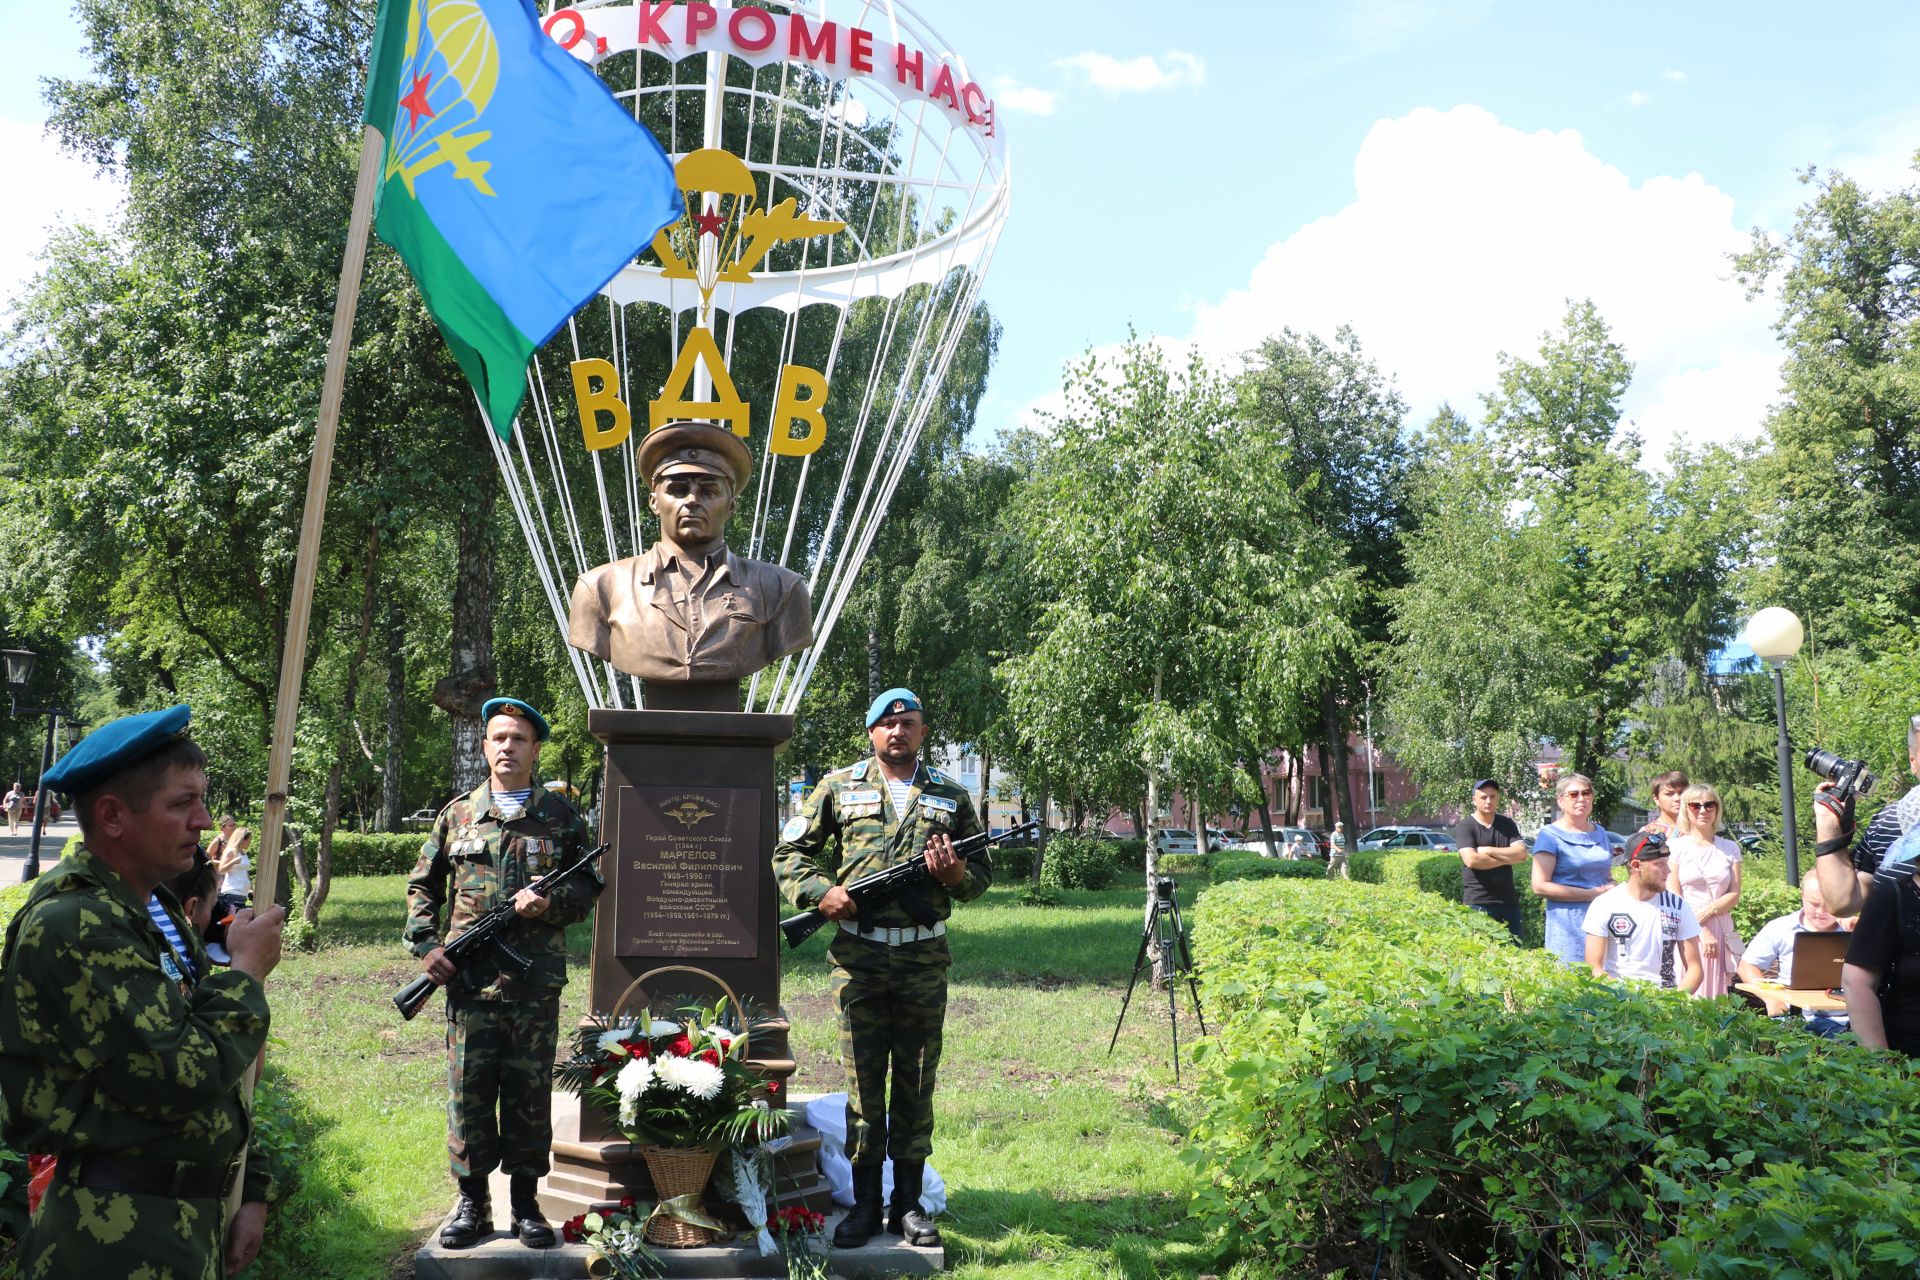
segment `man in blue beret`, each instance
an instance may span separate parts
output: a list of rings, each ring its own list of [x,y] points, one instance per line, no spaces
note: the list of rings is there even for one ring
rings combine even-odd
[[[534,879],[581,856],[590,846],[585,823],[564,798],[534,782],[538,754],[551,729],[541,713],[522,699],[496,697],[482,705],[483,751],[490,777],[443,809],[427,838],[408,884],[404,942],[434,982],[447,985],[450,1167],[460,1192],[439,1239],[446,1248],[468,1248],[493,1231],[487,1175],[500,1166],[510,1178],[510,1233],[530,1248],[549,1248],[556,1240],[537,1203],[537,1181],[549,1169],[551,1080],[557,1046],[560,992],[566,981],[566,927],[588,917],[604,883],[597,866],[575,872],[544,898],[527,887]],[[511,901],[519,918],[504,940],[535,963],[530,977],[520,981],[499,973],[460,977],[443,948],[501,901]],[[442,905],[450,905],[444,939],[439,918]]]
[[[866,721],[874,756],[828,774],[783,828],[773,859],[773,870],[786,896],[800,909],[816,908],[840,926],[829,946],[847,1086],[847,1155],[853,1166],[855,1205],[835,1230],[835,1247],[858,1248],[881,1229],[884,1162],[891,1157],[894,1177],[885,1229],[918,1246],[938,1246],[941,1235],[920,1204],[924,1168],[932,1150],[934,1084],[941,1050],[950,956],[945,934],[953,903],[975,900],[989,888],[992,870],[984,855],[962,859],[952,845],[983,830],[966,789],[919,759],[927,728],[922,702],[909,690],[895,687],[873,700]],[[924,894],[903,896],[863,918],[843,885],[910,858],[923,858],[936,883]]]
[[[279,961],[284,909],[240,910],[227,930],[230,969],[215,969],[166,881],[193,867],[201,833],[213,825],[205,804],[205,755],[186,733],[191,709],[182,706],[110,722],[87,737],[46,774],[47,787],[74,794],[84,845],[39,879],[7,931],[0,987],[0,1093],[5,1103],[5,1141],[17,1151],[57,1154],[56,1173],[21,1244],[23,1275],[209,1277],[243,1269],[259,1250],[265,1215],[265,1170],[248,1164],[240,1213],[223,1225],[224,1200],[241,1170],[251,1124],[240,1081],[267,1039],[269,1016],[263,981]]]

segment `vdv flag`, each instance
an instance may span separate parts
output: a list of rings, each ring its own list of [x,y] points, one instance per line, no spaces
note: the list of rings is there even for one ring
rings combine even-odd
[[[405,260],[437,324],[503,440],[510,440],[531,354],[684,209],[672,165],[655,139],[586,67],[558,47],[542,30],[531,0],[380,0],[363,121],[381,131],[387,143],[377,194],[377,231]]]

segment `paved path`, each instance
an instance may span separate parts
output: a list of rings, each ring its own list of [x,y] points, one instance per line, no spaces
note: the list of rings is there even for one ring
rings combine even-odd
[[[4,823],[0,821],[0,888],[20,883],[31,845],[31,825],[23,822],[19,836],[4,835]],[[41,871],[48,870],[58,861],[66,842],[79,829],[70,814],[63,814],[61,819],[49,825],[41,836]]]

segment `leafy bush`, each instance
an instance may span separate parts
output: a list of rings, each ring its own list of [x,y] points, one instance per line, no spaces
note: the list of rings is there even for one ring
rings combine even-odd
[[[1243,879],[1327,879],[1328,863],[1315,859],[1297,861],[1264,857],[1252,850],[1225,850],[1209,856],[1211,881],[1216,884]],[[1377,884],[1383,883],[1385,858],[1378,851],[1357,851],[1349,856],[1349,877],[1355,882]]]
[[[1162,875],[1208,877],[1211,873],[1211,855],[1195,853],[1162,854],[1156,864]],[[1140,871],[1144,876],[1144,867]]]
[[[1146,847],[1144,839],[1133,838],[1120,840],[1112,842],[1113,858],[1116,870],[1122,872],[1130,871],[1144,877]]]
[[[1042,871],[1042,882],[1049,887],[1059,889],[1103,889],[1112,883],[1117,873],[1112,843],[1092,837],[1064,834],[1050,838]]]
[[[1033,862],[1036,851],[1032,845],[1003,845],[991,849],[989,856],[996,882],[1015,882],[1027,880],[1031,877]]]
[[[406,874],[413,870],[426,838],[420,834],[364,834],[336,831],[332,841],[332,874],[336,876],[368,876]],[[318,848],[317,838],[308,852],[309,868]]]
[[[1196,1048],[1201,1114],[1189,1155],[1208,1175],[1195,1212],[1276,1274],[1384,1273],[1410,1275],[1718,1276],[1912,1274],[1920,1260],[1920,1082],[1896,1059],[1769,1021],[1727,1001],[1696,1001],[1646,986],[1598,980],[1539,951],[1510,947],[1503,926],[1402,884],[1372,887],[1265,880],[1213,887],[1197,903],[1195,941],[1219,1033]]]
[[[1778,879],[1756,874],[1756,868],[1744,868],[1741,896],[1732,913],[1733,926],[1743,941],[1750,942],[1761,927],[1774,918],[1800,909],[1800,890],[1784,883],[1784,874]],[[1774,871],[1783,871],[1783,866],[1776,866]]]

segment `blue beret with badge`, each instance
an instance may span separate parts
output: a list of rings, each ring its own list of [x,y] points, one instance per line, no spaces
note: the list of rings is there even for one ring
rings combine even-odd
[[[483,727],[495,716],[503,714],[528,720],[532,725],[537,741],[545,742],[550,734],[550,726],[542,714],[525,701],[516,698],[496,697],[485,702],[480,710]]]
[[[44,773],[45,787],[78,797],[118,774],[131,769],[187,733],[192,708],[184,704],[161,710],[120,718],[92,731]]]
[[[924,711],[921,702],[913,692],[904,688],[893,688],[880,694],[870,705],[865,726],[870,729],[886,716],[911,711]]]

